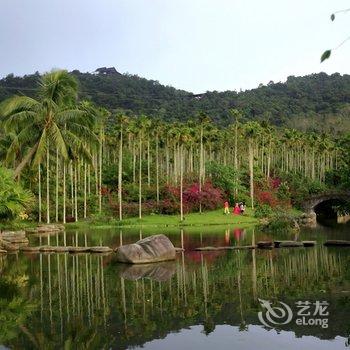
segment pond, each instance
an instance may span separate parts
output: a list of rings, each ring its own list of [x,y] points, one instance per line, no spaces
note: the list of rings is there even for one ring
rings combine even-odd
[[[301,231],[298,236],[282,233],[272,235],[276,239],[317,240],[318,245],[308,248],[284,248],[269,250],[251,250],[198,252],[194,248],[203,246],[248,245],[258,241],[272,239],[271,234],[253,228],[243,229],[222,226],[157,229],[102,229],[70,231],[48,237],[31,236],[31,244],[46,244],[89,245],[101,244],[117,247],[154,233],[165,233],[177,247],[184,246],[185,252],[178,252],[176,261],[151,265],[133,266],[116,263],[114,254],[106,256],[87,254],[82,255],[62,254],[18,254],[2,256],[0,262],[0,348],[87,349],[125,349],[132,348],[159,349],[254,349],[259,347],[263,349],[345,349],[349,347],[350,325],[350,248],[332,248],[321,245],[327,239],[349,239],[350,228],[347,224],[330,228],[320,227]]]

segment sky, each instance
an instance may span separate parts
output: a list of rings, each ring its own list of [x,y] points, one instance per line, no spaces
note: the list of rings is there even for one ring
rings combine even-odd
[[[55,68],[77,69],[83,72],[91,72],[100,66],[115,67],[119,72],[134,74],[195,93],[208,91],[243,90],[256,87],[261,83],[284,81],[291,75],[297,76],[320,72],[348,74],[350,70],[350,40],[334,52],[329,60],[321,64],[320,57],[324,50],[334,48],[350,35],[350,12],[337,14],[334,23],[329,18],[333,12],[349,8],[349,0],[133,0],[1,0],[0,15],[0,78],[10,74],[21,75],[48,71]]]

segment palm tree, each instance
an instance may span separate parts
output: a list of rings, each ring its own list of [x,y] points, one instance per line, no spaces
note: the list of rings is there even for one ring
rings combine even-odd
[[[121,115],[118,117],[119,127],[120,125],[119,136],[119,148],[118,169],[118,192],[119,212],[119,219],[121,222],[122,218],[122,180],[123,160],[123,135],[124,127],[127,123],[128,121],[127,117]]]
[[[16,133],[18,142],[22,146],[23,154],[19,161],[15,164],[14,176],[18,177],[24,168],[30,165],[38,167],[46,157],[47,222],[50,222],[50,193],[49,178],[50,150],[58,151],[63,160],[67,160],[78,151],[88,154],[86,147],[82,146],[82,139],[93,137],[92,128],[95,122],[94,118],[76,105],[77,95],[77,82],[75,78],[63,70],[49,72],[41,78],[37,99],[24,96],[13,96],[2,104],[0,113],[4,124],[5,131]],[[10,158],[15,147],[11,145],[6,156]]]
[[[204,129],[208,124],[210,120],[205,114],[201,112],[199,115],[200,131],[200,136],[199,143],[200,141],[199,160],[199,193],[201,196],[203,178],[204,176],[204,147],[203,143]],[[200,214],[202,211],[202,207],[201,202],[200,200],[199,206],[199,210]]]
[[[260,132],[261,128],[260,124],[256,122],[248,122],[248,123],[244,125],[244,134],[248,141],[248,151],[249,165],[250,187],[251,208],[254,209],[254,143]]]
[[[143,154],[142,151],[142,147],[143,139],[145,131],[150,126],[150,122],[148,118],[146,116],[142,115],[139,119],[138,127],[139,127],[138,131],[139,141],[139,219],[143,218],[142,217],[142,158]]]
[[[180,163],[180,219],[181,223],[184,219],[183,212],[183,185],[184,165],[184,145],[185,147],[188,140],[190,131],[185,125],[181,125],[179,128],[178,139],[180,150],[180,155],[179,159]]]

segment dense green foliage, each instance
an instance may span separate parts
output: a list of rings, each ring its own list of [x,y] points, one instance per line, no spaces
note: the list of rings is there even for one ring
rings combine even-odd
[[[18,183],[14,181],[12,172],[0,166],[0,220],[6,220],[15,218],[22,212],[32,203],[33,199],[32,194],[28,191],[23,189]]]
[[[89,100],[110,110],[123,110],[130,114],[138,115],[145,114],[151,117],[157,117],[167,121],[179,120],[183,121],[195,117],[199,111],[204,111],[217,125],[228,126],[231,122],[229,108],[235,108],[241,111],[244,120],[264,120],[276,125],[282,125],[305,130],[318,130],[330,132],[338,132],[346,129],[350,130],[349,112],[350,94],[350,75],[335,74],[329,75],[322,73],[299,77],[290,76],[285,83],[270,83],[251,90],[241,92],[231,91],[220,92],[214,91],[196,95],[191,93],[168,86],[163,86],[159,82],[128,74],[121,74],[113,70],[109,71],[101,70],[99,74],[82,73],[76,70],[71,73],[78,79],[80,87],[79,95],[81,99]],[[0,80],[0,102],[16,93],[21,93],[35,97],[37,84],[40,77],[38,73],[21,77],[10,75]]]
[[[143,114],[136,116],[120,110],[116,112],[99,107],[90,102],[79,99],[78,80],[73,76],[81,73],[70,74],[66,71],[53,71],[41,77],[39,87],[34,97],[14,95],[0,103],[0,113],[2,128],[0,144],[0,159],[6,167],[13,169],[15,178],[19,179],[25,188],[31,188],[37,197],[36,205],[30,213],[32,219],[51,221],[75,221],[105,212],[109,217],[123,218],[137,215],[141,219],[143,214],[180,214],[180,222],[185,219],[184,214],[221,208],[225,200],[229,200],[231,206],[240,201],[246,202],[253,210],[255,204],[261,206],[288,208],[292,205],[302,206],[303,200],[310,195],[325,191],[329,188],[348,189],[347,175],[350,164],[348,157],[350,147],[349,136],[345,134],[335,137],[326,133],[304,132],[295,129],[277,127],[265,120],[258,122],[259,114],[253,115],[256,120],[248,121],[246,112],[233,109],[228,110],[230,125],[226,127],[219,126],[204,112],[186,116],[187,121],[167,121]],[[89,74],[83,76],[93,80],[134,79],[109,71],[93,75]],[[275,89],[278,84],[258,89]],[[80,78],[81,89],[84,94],[84,87]],[[280,104],[285,100],[276,97]],[[239,97],[247,96],[248,91]],[[130,91],[124,88],[123,93]]]

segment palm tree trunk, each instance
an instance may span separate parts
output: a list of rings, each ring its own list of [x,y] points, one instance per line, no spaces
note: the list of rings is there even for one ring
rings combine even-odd
[[[133,183],[136,183],[136,143],[134,139],[133,144]]]
[[[180,150],[180,220],[182,223],[183,219],[183,146],[181,143]]]
[[[41,178],[41,166],[39,162],[38,167],[38,219],[40,223],[42,220],[42,212],[41,214],[42,208],[42,201]]]
[[[200,136],[200,154],[199,171],[199,194],[201,197],[202,183],[202,178],[203,160],[203,127],[201,127]],[[202,209],[201,198],[199,201],[199,212],[202,213]]]
[[[238,116],[236,116],[235,127],[235,133],[234,152],[234,160],[235,178],[235,182],[237,186],[238,180]],[[238,193],[238,189],[236,186],[235,191],[235,200],[237,200]]]
[[[73,163],[71,160],[70,165],[70,176],[71,192],[71,216],[74,217],[74,188],[73,171]]]
[[[55,218],[56,222],[58,222],[58,218],[59,202],[58,204],[59,198],[58,193],[59,189],[58,182],[58,172],[59,168],[58,166],[59,160],[58,153],[58,149],[56,149],[56,198],[55,202],[56,207]]]
[[[147,168],[148,184],[149,188],[151,183],[150,164],[151,162],[150,155],[150,143],[149,136],[148,134],[147,145]]]
[[[139,143],[139,219],[143,218],[142,217],[142,133],[140,130]]]
[[[49,176],[49,145],[47,145],[46,156],[47,160],[46,158],[47,165],[46,163],[46,195],[47,213],[47,222],[49,225],[50,221],[50,195]]]
[[[75,217],[75,221],[78,221],[78,200],[77,195],[78,197],[77,188],[77,163],[74,168],[74,203]]]
[[[121,222],[122,218],[122,170],[123,150],[123,126],[121,122],[120,138],[119,149],[119,153],[118,172],[118,191],[119,211],[119,219]]]
[[[87,215],[87,165],[85,161],[84,162],[84,219],[86,219]]]
[[[63,223],[66,223],[66,164],[64,160],[63,161],[63,212],[62,219]]]
[[[270,177],[270,173],[271,159],[271,141],[269,144],[267,159],[267,179],[271,178]]]
[[[90,168],[90,164],[88,164],[88,195],[90,199],[91,191],[91,177],[90,173],[91,169]]]
[[[102,150],[103,152],[102,146],[103,148],[102,141],[102,130],[101,133],[100,145],[99,154],[99,211],[101,214],[102,210],[102,174]]]
[[[250,139],[248,142],[249,161],[249,165],[250,181],[250,192],[251,204],[251,208],[254,209],[254,158],[253,145],[253,141]]]
[[[158,141],[159,143],[158,136],[158,132],[156,135],[156,196],[157,206],[159,203],[159,148]]]

